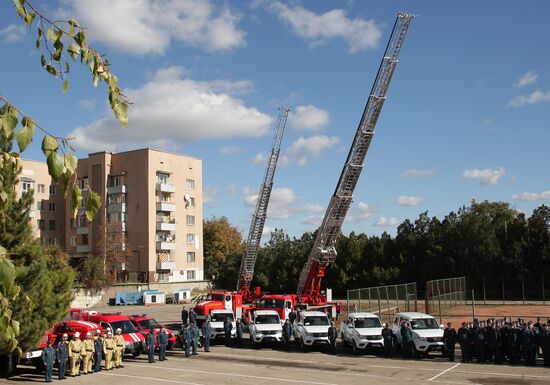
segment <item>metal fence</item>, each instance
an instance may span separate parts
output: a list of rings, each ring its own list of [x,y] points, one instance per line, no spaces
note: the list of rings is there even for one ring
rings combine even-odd
[[[417,294],[417,288],[416,281],[412,283],[373,287],[347,290],[347,311],[371,312],[379,315],[384,321],[392,322],[393,315],[399,312],[410,311],[418,311]]]
[[[498,302],[504,304],[522,304],[541,303],[544,305],[550,302],[550,278],[541,273],[540,276],[525,278],[517,275],[515,276],[495,274],[485,276],[481,278],[468,280],[469,288],[475,290],[476,300],[484,304]]]
[[[439,279],[426,282],[426,288],[425,305],[426,313],[430,314],[435,313],[441,314],[446,310],[453,307],[465,304],[467,298],[466,281],[465,277],[454,277],[456,278]]]

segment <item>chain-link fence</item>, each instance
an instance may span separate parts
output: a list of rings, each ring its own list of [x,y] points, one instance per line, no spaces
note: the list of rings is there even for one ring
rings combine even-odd
[[[379,315],[384,321],[391,322],[393,315],[399,312],[414,311],[418,311],[417,294],[417,289],[416,282],[413,283],[401,284],[347,290],[347,306],[348,312],[371,312]]]
[[[425,301],[426,313],[431,314],[442,314],[447,309],[465,304],[467,296],[466,291],[466,281],[465,277],[454,277],[456,278],[439,279],[426,282],[426,294]]]

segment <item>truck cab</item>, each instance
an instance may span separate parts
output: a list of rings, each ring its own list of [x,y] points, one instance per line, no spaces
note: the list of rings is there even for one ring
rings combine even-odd
[[[294,306],[296,305],[296,295],[263,295],[259,300],[256,305],[256,310],[272,310],[276,311],[279,315],[282,324],[287,319]]]
[[[340,333],[342,341],[345,346],[351,346],[354,354],[358,354],[362,351],[369,349],[381,349],[384,345],[382,334],[382,325],[380,319],[376,314],[362,312],[360,313],[350,313],[345,321],[342,322]]]
[[[403,350],[407,349],[412,357],[422,354],[427,354],[432,351],[443,351],[443,327],[438,324],[434,317],[423,313],[413,312],[397,313],[393,325],[393,331],[397,338],[399,344]],[[410,323],[412,334],[412,341],[405,347],[403,343],[403,338],[401,334],[401,326],[403,322]]]
[[[234,338],[236,337],[236,324],[234,316],[232,311],[224,309],[222,310],[212,310],[210,314],[211,339],[215,339],[219,338],[221,339],[225,338],[224,325],[225,320],[229,319],[232,325],[231,337]]]
[[[206,300],[199,303],[194,307],[198,326],[200,327],[206,318],[211,315],[213,310],[226,310],[230,311],[238,318],[243,318],[243,312],[242,295],[237,293],[224,291],[216,292],[212,292],[208,293]]]
[[[146,337],[150,330],[153,329],[154,336],[157,336],[159,332],[159,328],[162,326],[153,318],[149,317],[144,314],[140,315],[132,315],[130,320],[140,334]],[[176,342],[176,336],[172,330],[163,327],[168,336],[168,344],[167,349],[172,350]],[[159,347],[158,346],[158,341],[159,340],[155,339],[155,348]]]
[[[300,311],[294,323],[294,338],[300,345],[302,351],[306,351],[308,347],[319,346],[329,346],[328,331],[330,325],[330,321],[328,317],[325,313],[318,311]]]
[[[282,341],[282,327],[280,318],[278,312],[274,310],[258,310],[254,312],[253,318],[249,326],[250,341],[252,345],[269,342],[273,342],[277,343]]]
[[[143,335],[139,333],[130,319],[130,318],[120,313],[101,313],[94,311],[87,312],[82,312],[81,315],[83,320],[99,324],[104,332],[110,327],[114,335],[119,327],[125,342],[125,349],[124,354],[130,354],[137,358],[145,348],[145,339]]]

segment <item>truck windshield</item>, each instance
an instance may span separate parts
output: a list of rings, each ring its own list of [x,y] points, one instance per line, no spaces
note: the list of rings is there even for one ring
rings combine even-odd
[[[280,320],[278,315],[257,315],[255,318],[254,323],[257,324],[279,324]]]
[[[259,302],[258,307],[261,308],[284,308],[284,300],[278,299],[264,299]]]
[[[207,301],[220,301],[224,302],[225,301],[225,297],[224,294],[220,294],[210,293],[207,296]]]
[[[211,322],[225,322],[225,321],[228,317],[231,322],[235,321],[232,313],[213,313],[215,314],[211,314]]]
[[[412,329],[422,330],[423,329],[439,329],[439,326],[435,320],[436,319],[430,318],[427,318],[423,319],[415,319],[411,320],[411,325]]]
[[[159,325],[157,321],[153,319],[148,319],[146,320],[141,320],[138,322],[142,329],[154,329],[159,328]]]
[[[306,316],[304,320],[304,325],[307,326],[322,326],[329,325],[329,321],[327,317],[325,316]]]
[[[380,319],[376,318],[358,318],[357,320],[356,318],[354,324],[355,328],[370,328],[381,327]]]
[[[113,329],[113,331],[116,331],[116,329],[120,328],[122,332],[122,334],[133,333],[137,332],[137,331],[134,326],[131,322],[130,320],[120,320],[122,321],[118,321],[112,322],[110,323]]]

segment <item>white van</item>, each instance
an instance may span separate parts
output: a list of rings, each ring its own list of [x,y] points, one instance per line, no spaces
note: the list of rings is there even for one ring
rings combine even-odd
[[[294,323],[294,338],[296,342],[300,344],[301,350],[304,351],[309,347],[316,346],[329,346],[328,331],[330,325],[330,321],[328,317],[325,313],[318,311],[300,311]]]
[[[377,315],[372,313],[359,312],[357,313],[350,313],[345,321],[342,322],[340,332],[341,338],[344,346],[351,346],[354,354],[358,354],[362,351],[369,349],[381,349],[384,345],[382,334],[382,325],[380,319]]]
[[[434,317],[426,314],[415,312],[397,313],[393,325],[393,331],[397,338],[398,342],[403,350],[408,350],[410,355],[413,357],[419,354],[426,354],[432,351],[443,351],[443,326],[439,325]],[[410,324],[412,333],[412,340],[409,346],[403,346],[403,339],[401,335],[401,324],[404,321]]]
[[[269,342],[282,342],[282,330],[281,321],[278,312],[274,310],[259,310],[254,312],[253,320],[249,326],[250,341],[253,346],[258,343]]]
[[[236,337],[236,324],[234,316],[232,310],[220,309],[216,310],[212,310],[210,315],[211,337],[212,341],[217,338],[225,338],[224,323],[228,317],[232,325],[231,337],[234,338]]]

